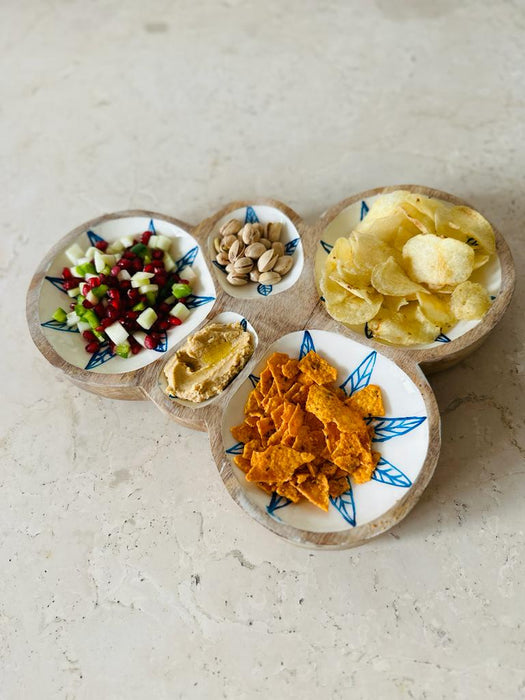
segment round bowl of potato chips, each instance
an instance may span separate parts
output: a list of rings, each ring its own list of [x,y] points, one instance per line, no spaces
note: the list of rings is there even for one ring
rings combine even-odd
[[[510,252],[503,238],[481,214],[450,194],[419,186],[402,186],[375,189],[355,196],[335,206],[323,216],[321,235],[317,252],[315,272],[317,287],[328,315],[363,338],[383,344],[405,348],[425,369],[452,359],[458,360],[477,346],[502,316],[510,300],[514,283],[514,272]]]

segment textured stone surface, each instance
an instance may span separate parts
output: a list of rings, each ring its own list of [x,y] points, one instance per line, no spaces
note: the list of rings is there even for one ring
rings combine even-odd
[[[0,673],[2,698],[247,698],[266,697],[517,698],[525,696],[524,574],[525,453],[523,379],[523,276],[507,316],[485,345],[461,365],[432,379],[443,415],[443,451],[434,479],[411,515],[390,533],[355,551],[319,553],[293,548],[250,521],[221,487],[205,436],[180,428],[146,403],[117,403],[81,392],[60,378],[34,349],[24,323],[24,293],[34,267],[55,239],[89,217],[129,207],[150,208],[196,222],[235,197],[278,196],[312,222],[327,206],[356,191],[381,184],[416,182],[448,190],[472,202],[500,227],[512,246],[519,274],[523,275],[525,8],[521,2],[387,0],[342,2],[189,2],[104,2],[9,0],[2,5],[1,187],[3,206],[0,243],[2,359],[0,510]]]

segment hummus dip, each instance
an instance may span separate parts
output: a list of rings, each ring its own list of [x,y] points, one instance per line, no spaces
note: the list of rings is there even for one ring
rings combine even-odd
[[[188,338],[184,345],[176,352],[166,365],[164,371],[168,384],[167,393],[178,398],[197,403],[204,401],[220,393],[243,368],[254,350],[254,341],[251,333],[243,330],[239,322],[229,324],[217,323],[209,324]]]

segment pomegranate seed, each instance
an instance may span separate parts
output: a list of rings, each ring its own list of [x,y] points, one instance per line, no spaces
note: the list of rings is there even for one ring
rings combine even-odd
[[[106,275],[102,274],[99,275],[99,280],[100,284],[105,284],[108,282],[108,278]]]
[[[104,330],[104,326],[100,325],[98,326],[97,326],[95,330],[99,333],[102,333]]]
[[[73,310],[75,309],[76,304],[75,302],[71,302],[70,305],[70,309]]]
[[[110,302],[110,306],[117,310],[119,309],[121,304],[119,299],[112,299]],[[107,308],[109,308],[108,306]]]
[[[140,293],[137,288],[131,288],[127,290],[127,297],[128,297],[130,301],[135,302],[137,301],[140,295]]]
[[[138,344],[134,345],[131,345],[131,353],[134,355],[138,354],[141,350],[141,346]]]
[[[84,308],[89,309],[93,308],[93,304],[89,301],[90,300],[84,299],[82,303],[82,304]]]
[[[170,316],[169,321],[168,321],[171,326],[176,326],[181,325],[182,321],[178,318],[174,316]]]
[[[158,341],[155,339],[153,335],[147,335],[144,340],[144,344],[147,349],[154,349],[158,346]]]
[[[104,252],[107,250],[108,246],[108,242],[106,241],[98,241],[95,243],[95,247],[99,250],[103,252]]]
[[[76,285],[74,281],[70,280],[68,280],[63,283],[63,286],[66,291],[72,289],[74,289]]]
[[[111,268],[111,270],[110,274],[115,277],[117,277],[120,272],[121,268],[117,264]]]
[[[154,250],[152,254],[153,259],[158,260],[159,260],[163,258],[164,252],[161,250],[157,250]]]
[[[95,341],[96,342],[91,342],[86,345],[85,348],[87,352],[92,354],[96,352],[97,351],[99,346],[97,342]]]
[[[69,279],[73,277],[73,276],[70,269],[68,267],[64,267],[62,271],[62,275],[65,279]]]
[[[100,317],[104,316],[106,312],[106,307],[100,302],[94,307],[97,315]]]
[[[155,271],[155,266],[151,263],[147,263],[149,264],[144,265],[144,271],[150,273],[154,273]]]
[[[100,285],[100,279],[97,277],[93,277],[89,279],[88,283],[92,289]]]
[[[187,297],[184,297],[177,300],[179,301],[177,302],[184,303],[182,304],[186,303],[187,299]]]
[[[162,274],[158,274],[155,279],[157,284],[162,287],[167,283],[167,279],[166,275]]]
[[[131,281],[129,280],[124,280],[120,282],[120,286],[121,290],[129,290],[131,287]]]
[[[136,271],[137,272],[142,271],[143,267],[143,264],[141,260],[140,259],[136,259],[133,263],[132,266],[135,272]]]
[[[111,288],[110,290],[109,288],[107,294],[110,299],[119,299],[120,297],[118,290]]]
[[[159,311],[164,314],[169,312],[170,310],[170,306],[166,303],[164,302],[159,305],[158,310]]]
[[[152,235],[152,232],[148,230],[143,232],[141,237],[141,241],[144,245],[148,245],[148,243]]]
[[[85,330],[82,334],[85,340],[86,339],[88,341],[94,341],[96,340],[95,336],[92,331],[88,330]]]
[[[180,278],[180,283],[185,284],[189,284],[189,281],[185,279]]]
[[[158,323],[158,328],[163,331],[165,330],[169,327],[169,323],[167,320],[163,320]]]
[[[139,315],[139,312],[131,310],[131,311],[126,312],[125,317],[125,318],[129,320],[133,320],[133,321],[137,319]]]
[[[103,329],[104,329],[111,325],[114,322],[108,317],[105,318],[101,320],[101,325]]]
[[[112,321],[113,321],[117,319],[119,315],[118,310],[112,307],[108,307],[106,311],[106,317]]]
[[[134,258],[135,258],[135,254],[129,250],[125,250],[123,253],[123,258],[131,260]]]

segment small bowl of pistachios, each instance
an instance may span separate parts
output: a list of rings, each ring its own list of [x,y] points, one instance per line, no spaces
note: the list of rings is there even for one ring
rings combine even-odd
[[[217,271],[217,277],[223,289],[233,296],[244,298],[254,298],[260,295],[265,296],[288,289],[299,277],[303,263],[303,254],[300,236],[292,221],[281,211],[271,206],[263,205],[245,207],[230,213],[218,221],[210,237],[209,245],[212,261]]]

